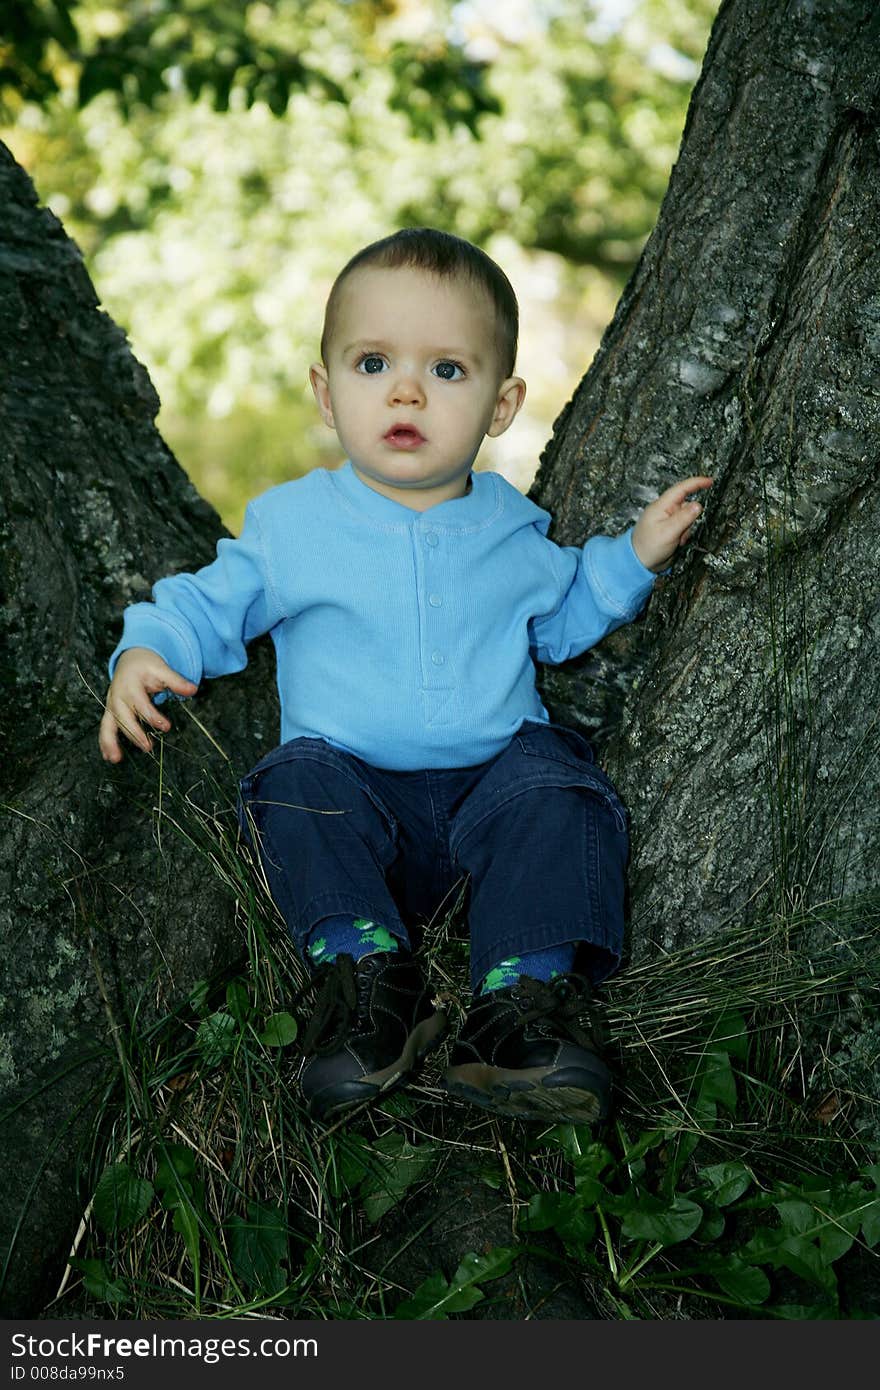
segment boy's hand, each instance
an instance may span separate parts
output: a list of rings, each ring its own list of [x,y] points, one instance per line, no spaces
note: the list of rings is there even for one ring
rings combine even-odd
[[[643,510],[635,526],[632,538],[633,547],[638,558],[646,567],[656,573],[666,568],[677,548],[689,539],[691,526],[703,510],[701,504],[684,500],[690,493],[710,487],[714,481],[710,476],[698,475],[680,481],[670,487]]]
[[[167,689],[183,696],[194,695],[198,687],[170,668],[158,654],[148,648],[128,648],[119,658],[108,693],[99,732],[99,745],[104,760],[118,764],[123,755],[119,740],[119,730],[136,746],[147,752],[152,750],[152,740],[141,726],[142,722],[164,732],[171,728],[171,724],[151,701],[151,695]]]

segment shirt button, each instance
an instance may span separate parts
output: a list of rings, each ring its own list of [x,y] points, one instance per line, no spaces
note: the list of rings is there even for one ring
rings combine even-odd
[[[442,606],[442,597],[436,593],[429,594],[429,605],[435,608]]]
[[[445,662],[445,658],[442,653],[435,651],[431,657],[432,663],[436,666],[442,666]]]
[[[429,547],[436,547],[438,544],[438,535],[432,531],[427,531],[424,536],[425,542]]]

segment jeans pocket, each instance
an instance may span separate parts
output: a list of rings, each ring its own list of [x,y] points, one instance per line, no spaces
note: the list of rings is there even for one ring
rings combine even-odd
[[[556,724],[534,722],[523,726],[516,737],[522,753],[550,767],[559,763],[577,775],[568,784],[584,786],[604,802],[613,815],[617,828],[622,834],[627,834],[628,814],[612,781],[595,760],[595,750],[590,741],[576,730]]]
[[[577,767],[584,763],[595,765],[595,750],[591,742],[577,730],[549,722],[527,721],[515,735],[521,751],[529,755],[554,759]]]
[[[352,755],[318,738],[298,737],[279,746],[266,755],[239,783],[241,802],[260,807],[261,785],[270,773],[279,770],[295,802],[301,792],[304,799],[302,807],[307,808],[316,784],[315,769],[326,769],[327,773],[318,772],[318,784],[332,802],[334,791],[332,774],[366,798],[378,814],[393,856],[398,846],[399,826],[395,816],[369,780],[369,768]],[[344,806],[333,809],[341,811],[349,809]]]

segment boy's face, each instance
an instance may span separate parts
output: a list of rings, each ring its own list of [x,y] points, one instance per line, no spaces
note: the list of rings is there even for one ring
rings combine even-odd
[[[326,363],[313,365],[309,375],[324,421],[335,430],[357,475],[371,488],[419,512],[465,493],[470,470],[484,436],[503,434],[517,413],[525,395],[525,385],[518,377],[503,378],[496,347],[494,308],[484,290],[465,279],[441,278],[413,268],[367,267],[353,271],[342,286]]]

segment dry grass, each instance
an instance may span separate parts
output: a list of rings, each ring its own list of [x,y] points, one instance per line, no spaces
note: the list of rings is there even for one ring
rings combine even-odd
[[[200,1026],[210,1014],[229,1012],[228,979],[211,982],[192,1003],[139,1036],[127,1036],[107,1092],[91,1164],[92,1185],[108,1164],[125,1162],[155,1186],[158,1166],[172,1145],[191,1152],[197,1184],[189,1198],[191,1238],[157,1199],[128,1229],[109,1235],[86,1210],[73,1254],[100,1261],[111,1287],[109,1302],[86,1295],[79,1270],[69,1273],[50,1315],[67,1316],[73,1307],[139,1319],[226,1316],[385,1317],[408,1290],[390,1270],[421,1232],[399,1229],[390,1253],[383,1219],[369,1219],[370,1204],[387,1188],[392,1216],[400,1202],[428,1193],[428,1210],[440,1213],[461,1172],[481,1172],[502,1207],[512,1239],[531,1192],[567,1189],[566,1160],[557,1138],[451,1103],[437,1086],[446,1051],[439,1051],[410,1090],[326,1130],[307,1120],[297,1092],[298,1046],[271,1047],[259,1040],[265,1019],[284,1009],[302,1022],[308,1015],[307,983],[257,868],[249,863],[230,816],[216,818],[165,781],[162,832],[184,834],[231,895],[242,943],[238,1009],[228,1051],[210,1060],[200,1042]],[[684,949],[628,968],[600,991],[607,1050],[619,1077],[616,1139],[625,1146],[646,1129],[702,1138],[724,1158],[737,1157],[771,1172],[797,1159],[803,1168],[821,1171],[867,1161],[865,1136],[877,1120],[875,1099],[847,1091],[832,1067],[836,1039],[855,1009],[867,1016],[875,1009],[880,970],[880,893],[847,902],[831,902],[729,928]],[[468,999],[466,944],[461,940],[460,901],[430,931],[422,960],[454,1023]],[[245,1277],[240,1236],[256,1205],[277,1213],[291,1251],[282,1290]],[[749,1056],[738,1068],[736,1113],[707,1117],[693,1108],[696,1081],[708,1056],[745,1028]],[[217,787],[211,803],[223,805],[223,787]]]

